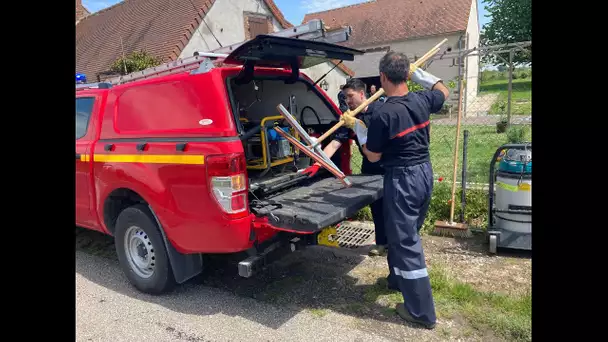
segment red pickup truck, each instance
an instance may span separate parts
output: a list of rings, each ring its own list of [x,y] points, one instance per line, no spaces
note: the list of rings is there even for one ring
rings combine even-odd
[[[259,36],[236,49],[217,67],[202,66],[197,70],[120,84],[100,83],[76,86],[76,225],[114,236],[119,261],[129,281],[142,292],[162,293],[202,272],[205,254],[242,253],[244,258],[238,265],[239,275],[247,277],[274,258],[304,246],[317,243],[317,235],[325,228],[343,220],[382,196],[382,180],[380,176],[350,175],[350,145],[345,143],[332,160],[349,176],[352,186],[346,187],[328,172],[309,177],[297,172],[311,163],[270,128],[277,126],[288,128],[278,116],[276,105],[283,103],[309,133],[318,136],[336,123],[341,113],[333,101],[300,70],[332,59],[351,60],[361,51],[330,44],[267,36]]]

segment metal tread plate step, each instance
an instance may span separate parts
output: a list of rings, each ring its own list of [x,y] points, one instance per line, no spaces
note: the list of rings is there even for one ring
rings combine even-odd
[[[340,248],[344,248],[353,249],[374,244],[375,235],[375,231],[373,223],[363,222],[355,222],[347,221],[338,225],[336,230],[337,232],[337,242]]]

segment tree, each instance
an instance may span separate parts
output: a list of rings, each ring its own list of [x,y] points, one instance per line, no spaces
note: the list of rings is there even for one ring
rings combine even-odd
[[[143,51],[136,51],[122,58],[117,59],[112,65],[110,69],[112,71],[123,75],[142,70],[152,67],[160,65],[162,63],[161,59],[151,55],[146,52],[142,50]]]
[[[484,26],[481,35],[481,41],[483,45],[492,45],[512,43],[528,41],[532,41],[531,22],[531,0],[481,0],[486,4],[485,8],[491,18],[490,22]],[[531,63],[531,45],[526,48],[529,53],[519,52],[514,55],[514,64]],[[487,58],[498,64],[506,64],[500,59],[493,58],[490,53]]]

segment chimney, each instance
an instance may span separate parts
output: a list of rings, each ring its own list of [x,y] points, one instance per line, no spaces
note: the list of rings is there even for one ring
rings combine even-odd
[[[90,14],[90,13],[82,4],[82,0],[76,0],[76,23],[77,23],[82,19]]]

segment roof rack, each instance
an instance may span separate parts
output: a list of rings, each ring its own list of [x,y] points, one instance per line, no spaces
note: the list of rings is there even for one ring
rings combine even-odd
[[[133,81],[174,74],[189,71],[193,73],[199,73],[206,72],[214,67],[214,62],[221,62],[235,49],[248,41],[244,41],[229,46],[223,47],[207,52],[195,52],[193,56],[177,60],[126,75],[120,76],[106,80],[104,83],[112,85],[118,85]],[[343,42],[349,39],[351,32],[351,27],[342,27],[338,29],[329,31],[329,30],[320,19],[314,19],[302,25],[286,29],[268,34],[268,35],[275,36],[333,43]],[[78,87],[86,85],[77,85],[77,90],[86,88],[88,87]],[[89,88],[95,88],[89,85]]]
[[[76,90],[95,89],[108,89],[112,87],[112,84],[107,82],[98,82],[98,83],[78,84],[76,86]]]

